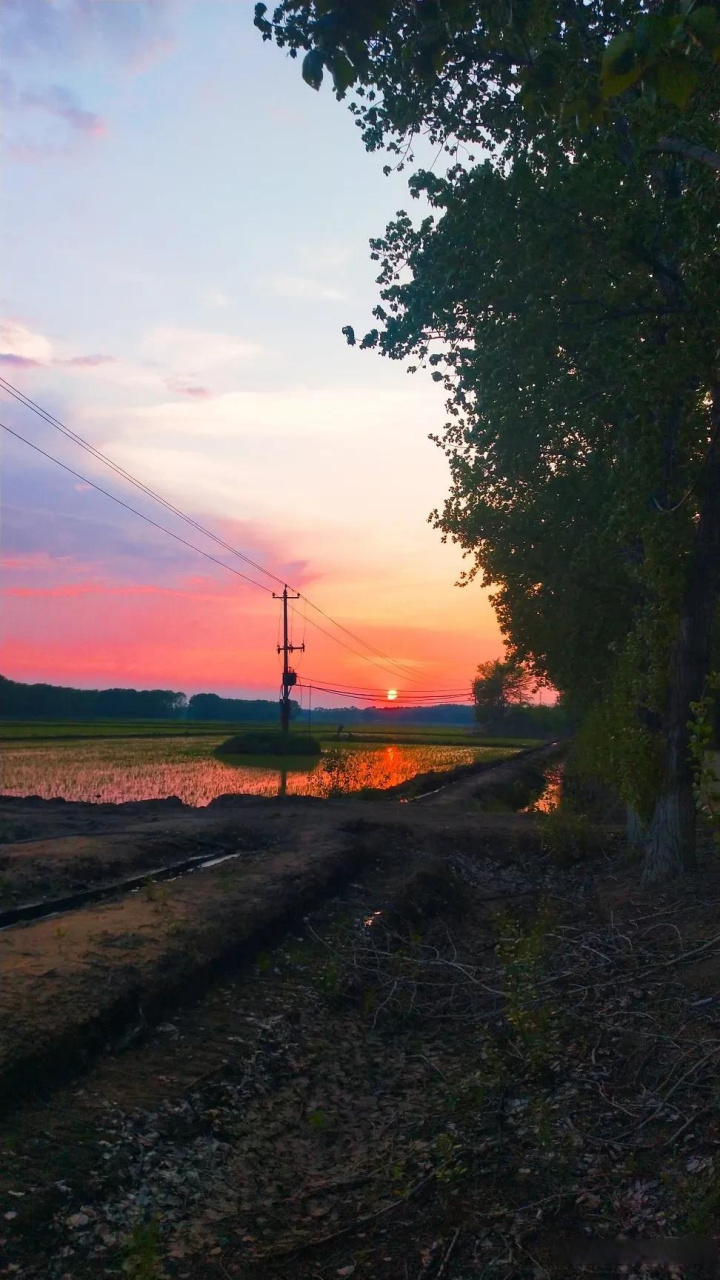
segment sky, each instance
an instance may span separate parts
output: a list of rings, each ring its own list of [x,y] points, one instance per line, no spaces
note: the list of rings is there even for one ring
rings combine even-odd
[[[348,322],[364,333],[378,295],[368,244],[401,207],[422,214],[406,192],[406,174],[382,175],[385,156],[365,154],[354,119],[327,89],[311,91],[294,63],[254,30],[252,0],[5,0],[0,15],[5,71],[0,77],[4,154],[0,235],[6,248],[0,291],[0,375],[198,522],[299,590],[335,620],[391,659],[390,668],[375,666],[313,627],[313,620],[353,649],[361,646],[301,602],[294,607],[294,641],[307,643],[295,664],[303,681],[383,691],[467,688],[478,663],[501,654],[499,631],[483,588],[455,586],[465,562],[426,520],[449,490],[448,462],[427,436],[443,427],[443,393],[427,376],[347,345],[340,331]],[[275,698],[279,684],[277,583],[262,576],[138,492],[0,389],[0,420],[79,474],[73,476],[2,431],[2,672],[13,679],[97,687],[120,685]],[[88,479],[270,589],[261,590],[199,555],[91,488]]]

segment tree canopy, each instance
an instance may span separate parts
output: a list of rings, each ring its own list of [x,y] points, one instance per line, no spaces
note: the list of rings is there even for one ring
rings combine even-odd
[[[317,90],[327,74],[339,99],[349,97],[367,148],[399,149],[420,132],[434,143],[466,143],[538,154],[542,137],[567,138],[626,114],[629,92],[650,106],[646,125],[656,144],[666,144],[677,153],[694,147],[696,160],[718,167],[717,138],[709,119],[716,104],[713,70],[720,46],[720,15],[716,4],[635,0],[524,0],[519,5],[499,0],[284,0],[270,11],[265,3],[255,5],[255,23],[265,40],[273,39],[293,57],[302,56],[302,77]],[[700,99],[703,107],[684,120],[684,136],[666,135],[665,125],[677,123],[677,114]]]
[[[185,714],[187,703],[185,693],[169,690],[141,690],[122,688],[95,690],[58,686],[43,683],[25,684],[0,676],[0,713],[6,718],[106,718],[173,719]]]
[[[720,587],[720,386],[717,369],[719,101],[720,10],[716,4],[645,3],[641,0],[530,0],[512,6],[492,0],[284,0],[269,18],[264,5],[255,10],[261,33],[303,58],[303,76],[316,89],[328,72],[338,98],[347,95],[368,148],[384,147],[407,162],[419,133],[445,148],[456,161],[444,176],[422,171],[411,180],[411,194],[424,196],[433,210],[419,225],[403,211],[371,247],[380,267],[381,301],[361,346],[429,368],[448,391],[448,423],[438,437],[451,465],[451,495],[433,519],[443,535],[458,541],[489,586],[511,652],[581,705],[603,744],[597,756],[624,796],[648,820],[647,878],[661,878],[693,862],[694,818],[688,721],[705,685]]]
[[[501,728],[511,708],[519,706],[526,702],[534,684],[530,673],[518,662],[512,658],[507,660],[492,660],[479,664],[472,688],[473,692],[475,717],[480,726],[495,729]]]

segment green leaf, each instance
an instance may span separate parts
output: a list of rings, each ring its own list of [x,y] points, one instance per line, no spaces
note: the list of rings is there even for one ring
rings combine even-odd
[[[636,64],[631,70],[621,75],[609,75],[603,77],[603,96],[607,98],[619,95],[638,81],[641,77],[643,72],[643,68],[642,64]]]
[[[355,68],[348,57],[343,52],[339,52],[333,56],[331,68],[335,90],[339,96],[343,97],[347,89],[354,81],[356,76]]]
[[[603,56],[601,72],[603,79],[624,74],[632,67],[635,61],[636,49],[635,34],[630,31],[624,31],[613,38],[606,48]]]
[[[697,73],[684,57],[667,57],[658,63],[656,74],[656,83],[658,92],[660,96],[680,109],[684,109],[691,97],[697,85]]]
[[[654,14],[641,18],[637,25],[635,33],[635,49],[640,56],[655,55],[663,51],[674,42],[677,36],[682,34],[682,19],[679,15],[665,16]]]
[[[302,64],[302,75],[305,82],[318,91],[322,83],[324,71],[324,61],[322,53],[318,49],[314,49],[306,54]]]
[[[612,40],[606,49],[603,57],[601,73],[604,98],[619,95],[636,82],[642,74],[645,65],[637,57],[634,33],[627,31],[621,33]]]
[[[686,25],[692,34],[703,47],[714,51],[720,43],[720,20],[714,7],[710,5],[702,5],[690,13],[686,20]]]

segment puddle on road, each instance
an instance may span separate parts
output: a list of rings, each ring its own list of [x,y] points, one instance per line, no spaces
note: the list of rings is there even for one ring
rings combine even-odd
[[[545,772],[545,783],[540,793],[535,800],[517,811],[523,813],[549,813],[559,809],[562,799],[563,773],[561,765],[549,767]]]
[[[382,916],[383,914],[382,910],[375,910],[371,915],[364,919],[363,923],[365,928],[370,928],[374,926]]]

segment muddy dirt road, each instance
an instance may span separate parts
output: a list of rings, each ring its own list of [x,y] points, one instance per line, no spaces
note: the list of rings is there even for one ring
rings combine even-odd
[[[567,1230],[607,1235],[714,1234],[717,1127],[712,1095],[720,1021],[717,997],[719,871],[709,865],[672,895],[640,893],[638,873],[609,833],[568,866],[547,855],[532,816],[474,811],[474,797],[456,809],[429,803],[295,809],[291,836],[282,819],[266,829],[264,847],[192,875],[141,890],[133,945],[123,949],[129,906],[122,895],[72,915],[75,925],[55,940],[55,962],[88,1012],[102,1015],[101,985],[148,981],[148,993],[122,1022],[108,1024],[80,1073],[80,1055],[35,1092],[18,1090],[0,1122],[0,1273],[4,1280],[287,1280],[466,1280],[473,1276],[562,1280],[577,1273],[558,1258],[559,1239]],[[29,983],[54,922],[47,920],[5,931]],[[284,901],[291,917],[233,944],[261,911],[267,921]],[[162,1006],[157,974],[188,982]],[[300,901],[314,866],[319,902]],[[90,947],[123,960],[90,964]],[[54,974],[34,972],[38,994]],[[213,957],[201,982],[197,959]],[[90,939],[87,920],[107,937]],[[53,1010],[40,1003],[50,1033]],[[231,941],[220,960],[217,938]]]
[[[5,1107],[21,1094],[50,1086],[102,1053],[153,1026],[169,1009],[198,995],[222,972],[247,960],[360,870],[390,863],[399,850],[408,858],[466,850],[476,857],[498,853],[502,859],[538,853],[538,836],[530,816],[481,812],[481,801],[526,778],[537,783],[537,767],[553,754],[547,749],[527,760],[508,762],[473,779],[467,777],[410,804],[397,800],[267,801],[228,797],[198,812],[172,803],[102,807],[31,801],[5,802],[17,826],[29,835],[3,846],[1,864],[6,897],[0,920],[0,1082]],[[449,808],[446,795],[458,789],[458,805]],[[23,923],[23,909],[39,916]]]

